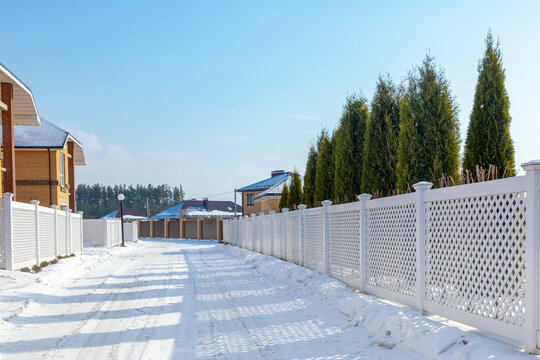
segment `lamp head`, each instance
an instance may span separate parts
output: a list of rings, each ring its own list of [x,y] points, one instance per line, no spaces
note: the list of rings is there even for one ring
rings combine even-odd
[[[117,198],[118,198],[119,201],[123,201],[125,197],[123,194],[119,194]]]

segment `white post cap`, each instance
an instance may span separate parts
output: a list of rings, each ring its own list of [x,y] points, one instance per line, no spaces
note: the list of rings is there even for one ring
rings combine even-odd
[[[422,181],[413,185],[413,188],[417,191],[421,191],[431,189],[431,187],[434,185],[430,182]]]
[[[3,193],[3,197],[6,198],[11,198],[13,197],[13,193],[7,192],[5,193]]]
[[[363,193],[359,195],[357,195],[358,200],[361,201],[369,200],[373,197],[372,196],[371,194]]]
[[[31,200],[31,204],[38,205],[39,205],[40,201],[36,199],[37,200]]]
[[[526,171],[536,171],[540,170],[540,160],[533,160],[522,164],[521,167]]]
[[[332,201],[328,200],[324,200],[323,202],[322,200],[322,205],[326,207],[327,206],[331,205],[332,203]]]
[[[269,214],[274,214],[277,212],[275,210],[271,210],[270,212],[269,210]]]
[[[253,213],[249,215],[252,217],[255,217],[256,215],[257,214]]]
[[[76,213],[81,215],[85,212],[81,211],[77,211],[78,212]]]
[[[49,208],[56,209],[58,208],[58,206],[54,204],[49,206],[51,207]]]
[[[261,216],[265,214],[264,212],[259,212],[259,216]]]
[[[303,204],[299,204],[301,205],[298,205],[299,210],[303,210],[307,208],[307,205]]]
[[[290,210],[287,208],[282,208],[282,212],[287,212]]]

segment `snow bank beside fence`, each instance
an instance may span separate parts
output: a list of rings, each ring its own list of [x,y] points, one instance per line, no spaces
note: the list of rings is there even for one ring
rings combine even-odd
[[[501,342],[477,333],[432,320],[412,308],[391,304],[373,296],[357,293],[341,282],[325,274],[321,274],[290,262],[283,261],[276,258],[256,253],[233,246],[219,244],[220,248],[232,255],[241,258],[256,269],[279,280],[292,284],[314,296],[320,297],[322,301],[331,306],[348,318],[352,326],[365,326],[373,335],[373,344],[390,348],[398,344],[428,359],[449,359],[453,360],[472,359],[517,359],[534,358],[531,354],[525,353],[520,345]]]

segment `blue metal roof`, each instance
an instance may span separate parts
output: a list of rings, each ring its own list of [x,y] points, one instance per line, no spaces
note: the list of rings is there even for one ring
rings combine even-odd
[[[282,174],[274,176],[256,183],[247,186],[239,189],[236,191],[242,192],[246,191],[250,191],[265,190],[279,183],[284,180],[289,176],[288,172]]]
[[[114,218],[116,214],[118,211],[119,210],[115,210],[101,217],[100,218],[100,219],[109,218]]]
[[[63,148],[69,133],[65,130],[42,118],[41,119],[41,126],[14,126],[14,146],[17,148]],[[0,139],[1,137],[1,128],[0,130]]]
[[[155,215],[150,218],[153,219],[165,219],[178,218],[178,214],[182,207],[184,203],[183,201],[179,203]]]

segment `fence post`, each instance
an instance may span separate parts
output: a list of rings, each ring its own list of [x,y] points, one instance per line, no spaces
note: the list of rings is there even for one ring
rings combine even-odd
[[[251,230],[249,234],[249,249],[250,251],[254,251],[255,245],[256,230],[256,215],[257,214],[253,213],[251,215],[250,213],[251,221],[250,219],[251,227],[250,231]]]
[[[521,165],[526,172],[527,181],[526,196],[525,201],[526,201],[525,260],[525,329],[525,337],[524,342],[526,351],[534,354],[537,350],[537,333],[539,329],[539,252],[540,230],[540,160],[536,160],[525,163]]]
[[[360,281],[360,292],[365,293],[365,285],[367,277],[367,214],[366,207],[367,201],[371,199],[372,195],[364,193],[358,196],[358,200],[360,201],[360,232],[359,247],[360,255],[359,253],[360,265],[359,273]]]
[[[282,223],[282,231],[281,252],[281,259],[285,260],[287,259],[286,252],[287,246],[286,248],[287,232],[287,221],[289,209],[287,208],[283,208],[281,212],[285,214],[281,217],[283,218]]]
[[[39,230],[39,205],[40,201],[38,200],[31,200],[31,204],[33,204],[35,213],[34,217],[35,223],[35,236],[36,256],[36,264],[39,265],[41,261],[40,260],[40,251]]]
[[[323,209],[323,273],[328,273],[329,253],[329,228],[328,207],[333,203],[329,200],[322,201]]]
[[[53,217],[54,235],[54,236],[55,256],[58,257],[59,255],[58,233],[57,222],[57,205],[50,205],[50,206],[54,211]]]
[[[13,250],[12,217],[12,211],[13,193],[3,193],[3,207],[4,211],[3,216],[3,230],[5,245],[5,262],[6,270],[13,270],[14,264]]]
[[[274,228],[274,224],[273,226],[275,210],[271,210],[270,212],[269,210],[269,219],[270,224],[269,237],[270,242],[269,247],[269,254],[270,256],[274,256],[273,251],[274,234],[273,236]]]
[[[431,188],[433,184],[429,182],[422,181],[413,185],[413,187],[417,193],[416,210],[416,288],[417,308],[420,312],[424,312],[425,284],[425,210],[424,195],[425,191]]]
[[[67,255],[71,255],[72,253],[72,248],[71,229],[71,218],[70,214],[72,210],[68,208],[65,208],[66,220],[66,243],[67,241],[66,247]]]
[[[259,243],[259,249],[258,247],[259,253],[264,254],[264,240],[263,231],[264,231],[263,227],[264,217],[263,219],[264,213],[265,212],[259,212],[258,222],[259,224],[258,228],[259,230],[259,237],[258,235]]]
[[[303,266],[304,259],[303,261],[304,250],[304,217],[303,213],[304,211],[307,207],[307,205],[302,204],[298,206],[299,212],[299,266]]]
[[[83,244],[84,240],[83,239],[84,235],[83,228],[84,221],[83,220],[83,211],[77,211],[77,215],[78,213],[80,216],[80,242],[81,256],[83,253]]]

